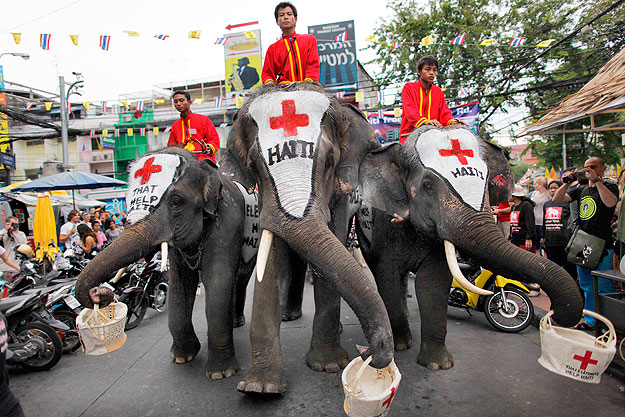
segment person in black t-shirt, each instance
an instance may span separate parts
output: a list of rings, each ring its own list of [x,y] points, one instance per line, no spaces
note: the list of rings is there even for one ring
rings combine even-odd
[[[603,257],[595,270],[607,270],[612,269],[613,249],[613,243],[611,231],[611,221],[618,199],[618,188],[616,184],[606,181],[603,177],[606,167],[604,161],[598,157],[591,157],[585,162],[584,169],[578,172],[580,186],[568,191],[569,186],[575,179],[574,173],[570,173],[567,177],[563,178],[564,183],[556,192],[553,199],[554,202],[576,202],[579,211],[578,219],[581,230],[606,241]],[[594,302],[592,278],[590,269],[577,266],[579,284],[584,293],[586,310],[594,311]],[[606,279],[598,278],[598,293],[614,292],[613,281]],[[583,330],[594,330],[595,318],[586,315],[584,323],[577,324],[576,328]]]
[[[513,244],[531,252],[535,253],[536,248],[535,241],[536,233],[534,215],[534,202],[526,196],[520,186],[516,186],[511,195],[510,203],[512,204],[510,216],[510,240]]]
[[[570,214],[569,203],[555,203],[550,200],[544,203],[543,213],[544,223],[544,233],[542,241],[544,245],[546,254],[549,259],[566,270],[573,278],[577,278],[577,272],[575,266],[568,262],[565,248],[572,232],[568,227],[568,222]],[[551,180],[548,186],[548,194],[551,199],[562,185],[563,183],[557,180]]]

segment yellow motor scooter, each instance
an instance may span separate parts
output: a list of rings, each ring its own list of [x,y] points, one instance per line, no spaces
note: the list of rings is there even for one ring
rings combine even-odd
[[[503,277],[483,268],[476,269],[466,264],[459,263],[463,273],[474,272],[468,276],[475,276],[474,285],[480,288],[491,290],[493,295],[480,295],[469,292],[462,288],[454,278],[449,296],[448,305],[463,308],[471,315],[470,310],[483,311],[489,323],[499,331],[511,333],[520,332],[531,324],[534,314],[534,307],[527,294],[531,291],[521,282]]]

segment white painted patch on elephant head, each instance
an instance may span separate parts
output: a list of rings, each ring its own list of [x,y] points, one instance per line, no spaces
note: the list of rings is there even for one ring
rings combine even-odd
[[[488,176],[488,167],[481,157],[478,139],[469,131],[465,129],[429,129],[420,134],[415,143],[415,149],[421,161],[425,167],[433,171],[446,180],[460,200],[477,211],[482,211]]]
[[[267,167],[276,191],[278,204],[285,212],[294,217],[300,219],[304,216],[313,192],[313,169],[321,132],[321,121],[330,104],[329,99],[321,93],[309,91],[294,91],[292,92],[279,92],[258,97],[250,106],[249,112],[258,127],[258,141],[259,151]]]
[[[163,195],[170,185],[179,179],[176,175],[178,168],[181,164],[182,160],[180,156],[169,154],[155,154],[153,155],[148,155],[136,160],[130,165],[129,174],[128,190],[126,198],[127,208],[127,219],[130,224],[135,223],[149,214],[151,209],[159,203]]]

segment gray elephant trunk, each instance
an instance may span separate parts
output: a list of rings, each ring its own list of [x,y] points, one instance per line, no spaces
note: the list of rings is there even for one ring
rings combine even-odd
[[[554,320],[564,326],[572,326],[578,323],[582,315],[583,303],[577,285],[572,277],[563,269],[548,259],[517,247],[505,239],[496,226],[489,213],[482,212],[478,214],[472,213],[464,213],[453,220],[452,231],[446,238],[479,262],[481,266],[513,279],[518,279],[527,283],[538,283],[552,301],[551,307],[554,311]]]
[[[373,355],[372,366],[382,368],[388,365],[392,359],[394,347],[389,318],[384,305],[373,284],[366,276],[361,267],[323,222],[316,220],[302,221],[289,221],[282,224],[282,231],[286,237],[286,242],[301,256],[312,264],[314,268],[333,284],[337,291],[354,311],[359,319]]]
[[[89,308],[93,308],[93,303],[88,293],[90,288],[96,287],[101,283],[103,278],[109,277],[113,273],[147,255],[164,240],[169,240],[162,237],[160,232],[167,223],[161,211],[159,209],[144,220],[128,228],[88,264],[78,277],[76,284],[76,297],[81,304]]]

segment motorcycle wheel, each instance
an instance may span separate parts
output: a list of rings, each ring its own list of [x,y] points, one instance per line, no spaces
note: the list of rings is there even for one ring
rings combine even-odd
[[[161,312],[165,311],[167,306],[167,302],[168,284],[164,282],[160,282],[154,290],[153,297],[154,301],[153,302],[153,307],[156,311]]]
[[[508,333],[514,333],[522,331],[531,324],[534,314],[534,308],[532,302],[526,294],[514,288],[504,289],[509,310],[507,313],[503,307],[503,302],[500,291],[496,288],[494,294],[488,296],[485,301],[484,308],[484,313],[489,323],[497,330]]]
[[[49,370],[59,362],[63,353],[63,345],[60,337],[53,328],[43,323],[37,322],[30,322],[21,326],[16,330],[14,342],[23,343],[31,340],[42,347],[36,356],[27,359],[19,364],[28,369],[35,371],[40,371]]]
[[[128,307],[127,317],[127,321],[125,326],[125,330],[135,329],[140,323],[145,315],[148,307],[148,300],[140,294],[134,294],[128,297],[123,297],[118,301],[125,303]]]
[[[56,312],[52,312],[53,317],[54,317],[68,326],[70,330],[64,332],[65,336],[62,340],[63,346],[63,353],[69,353],[77,351],[81,346],[79,333],[76,327],[76,320],[77,316],[74,312],[64,311],[60,311]]]

